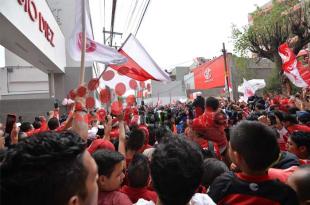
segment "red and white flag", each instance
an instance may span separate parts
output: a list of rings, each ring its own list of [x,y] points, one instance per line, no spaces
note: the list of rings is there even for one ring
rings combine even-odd
[[[98,83],[102,86],[107,86],[112,89],[113,89],[117,96],[126,96],[134,94],[136,90],[137,92],[140,88],[140,83],[137,81],[119,73],[113,69],[109,67],[107,67],[107,68],[100,78],[100,83]],[[97,64],[97,66],[103,70],[104,69],[102,64]]]
[[[284,73],[295,86],[300,87],[309,87],[310,83],[310,74],[309,69],[303,66],[301,62],[298,62],[295,55],[291,49],[289,47],[287,43],[283,43],[285,44],[280,45],[278,49],[279,54],[282,59],[282,68],[284,72]]]
[[[119,66],[114,65],[110,67],[125,75],[133,79],[140,81],[145,81],[150,79],[160,81],[170,81],[169,75],[158,66],[148,53],[137,39],[131,34],[124,43],[122,47],[120,48],[119,53],[127,57],[127,62]]]
[[[104,64],[121,64],[127,61],[126,57],[117,52],[117,50],[105,45],[99,43],[93,40],[93,35],[91,25],[90,23],[89,4],[88,0],[85,0],[86,9],[82,7],[82,0],[76,0],[76,5],[75,20],[76,20],[74,29],[70,39],[69,40],[68,50],[70,55],[75,61],[81,61],[82,39],[82,9],[86,10],[85,11],[85,24],[86,42],[85,61],[89,62],[93,62],[95,61],[100,62]]]
[[[243,83],[242,85],[238,87],[238,91],[244,93],[244,94],[243,98],[246,103],[248,99],[248,98],[254,95],[256,90],[255,89],[247,80],[243,79]]]

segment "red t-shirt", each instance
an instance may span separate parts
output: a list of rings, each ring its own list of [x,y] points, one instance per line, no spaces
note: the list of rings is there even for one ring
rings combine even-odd
[[[287,128],[287,129],[289,132],[290,133],[297,131],[308,132],[310,132],[310,127],[309,127],[306,125],[298,124],[294,124],[296,125],[292,125],[288,127]]]
[[[130,187],[126,185],[122,187],[120,191],[128,196],[132,202],[132,203],[136,203],[140,198],[142,198],[148,201],[152,200],[156,205],[157,201],[157,196],[156,192],[148,190],[147,187],[140,188],[136,188]]]
[[[113,191],[109,192],[99,192],[98,197],[98,205],[132,205],[132,203],[131,201],[126,194],[123,193],[118,191]]]

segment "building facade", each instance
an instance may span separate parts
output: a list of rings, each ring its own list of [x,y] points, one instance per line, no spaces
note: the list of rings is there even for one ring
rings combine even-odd
[[[44,1],[40,0],[1,0],[0,3],[0,106],[0,122],[5,122],[6,114],[13,113],[22,116],[25,120],[30,121],[34,119],[34,116],[43,115],[48,111],[53,109],[53,104],[55,100],[61,102],[67,95],[70,90],[78,86],[79,72],[79,67],[80,63],[72,60],[67,52],[66,46],[75,24],[75,0],[48,0]],[[99,72],[91,64],[86,65],[85,81],[87,82]]]

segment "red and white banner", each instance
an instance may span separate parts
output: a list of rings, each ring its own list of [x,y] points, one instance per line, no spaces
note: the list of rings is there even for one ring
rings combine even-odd
[[[193,70],[194,75],[194,79],[195,89],[207,89],[225,86],[225,76],[224,57],[222,56],[219,57],[214,59],[207,62],[202,65],[199,66]]]
[[[136,80],[141,81],[149,80],[150,79],[160,81],[170,81],[169,75],[159,67],[136,38],[131,34],[127,39],[121,48],[120,47],[119,53],[127,57],[127,62],[119,66],[113,65],[112,68],[125,75]]]
[[[122,64],[127,61],[126,57],[117,52],[117,50],[105,45],[103,45],[93,40],[93,35],[91,25],[90,23],[89,4],[88,0],[85,0],[85,4],[87,9],[82,8],[82,0],[76,0],[75,25],[73,32],[69,40],[68,47],[68,51],[71,57],[76,61],[81,61],[82,39],[82,9],[85,9],[85,22],[86,42],[85,61],[89,62],[93,62],[95,61],[100,62],[104,64]]]
[[[285,44],[280,45],[278,49],[279,54],[282,59],[282,68],[284,72],[284,73],[295,86],[300,87],[309,87],[310,83],[310,74],[309,69],[303,66],[301,62],[298,62],[295,55],[291,49],[289,47],[287,43],[283,43]]]

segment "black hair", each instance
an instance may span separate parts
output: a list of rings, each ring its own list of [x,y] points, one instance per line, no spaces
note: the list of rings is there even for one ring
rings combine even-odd
[[[161,126],[155,130],[155,134],[156,140],[159,144],[161,142],[163,138],[172,137],[173,135],[172,131],[167,127],[167,126],[163,125]]]
[[[126,147],[127,149],[137,151],[143,147],[145,140],[145,134],[143,130],[136,127],[132,127],[132,128],[129,134],[129,137],[126,143]]]
[[[300,201],[300,202],[304,202],[308,200],[310,200],[309,189],[310,191],[310,166],[309,165],[303,166],[298,170],[297,170],[298,172],[302,171],[307,172],[301,176],[303,177],[298,177],[295,181],[297,195]]]
[[[273,111],[273,112],[276,117],[278,117],[278,119],[282,122],[284,119],[284,113],[280,111],[276,110]]]
[[[248,167],[252,170],[258,171],[262,171],[266,169],[274,162],[278,159],[280,150],[276,138],[276,134],[274,130],[267,126],[261,123],[253,121],[241,121],[240,123],[231,129],[230,138],[230,142],[232,149],[238,152],[244,159]]]
[[[136,154],[135,154],[128,168],[128,182],[130,187],[138,188],[142,188],[146,186],[148,182],[150,174],[148,158],[142,154],[138,153]]]
[[[286,122],[288,122],[292,124],[298,124],[297,118],[296,115],[290,114],[285,114],[284,117],[283,121]]]
[[[267,116],[270,121],[270,125],[276,125],[277,121],[276,123],[276,117],[274,113],[272,112],[268,112]]]
[[[219,100],[213,97],[208,97],[206,100],[206,107],[212,108],[213,111],[216,111],[219,107]]]
[[[203,170],[202,185],[206,187],[206,188],[210,185],[211,185],[215,178],[221,175],[222,173],[227,172],[230,170],[224,162],[214,158],[208,158],[203,161]]]
[[[98,172],[99,176],[104,175],[102,176],[110,177],[114,170],[116,164],[117,164],[125,159],[123,155],[120,153],[116,151],[107,150],[103,149],[100,149],[95,152],[92,155],[97,164],[98,168]]]
[[[188,203],[198,187],[200,183],[203,172],[202,169],[202,153],[197,145],[185,139],[176,137],[171,137],[164,139],[162,143],[158,145],[152,156],[150,167],[154,187],[163,205],[184,205]]]
[[[32,123],[32,124],[34,128],[34,129],[38,129],[41,128],[41,122],[36,120]]]
[[[0,168],[0,174],[1,178],[0,183],[1,196],[0,198],[1,204],[13,204],[52,205],[56,204],[63,205],[67,204],[69,200],[72,196],[77,195],[83,199],[87,197],[86,181],[88,174],[87,168],[83,165],[83,156],[85,149],[85,144],[78,134],[71,132],[56,133],[54,132],[44,132],[37,135],[25,139],[17,144],[14,148],[10,149],[6,152]]]
[[[48,125],[49,130],[54,130],[59,127],[60,123],[59,125],[59,121],[56,117],[52,117],[50,120],[49,118]]]
[[[20,127],[20,131],[23,132],[27,132],[31,130],[32,128],[32,126],[30,122],[25,122],[21,123]]]
[[[290,136],[291,140],[299,147],[301,146],[305,146],[306,147],[309,154],[310,154],[310,134],[309,132],[305,132],[297,131],[298,132],[293,132]]]
[[[258,103],[256,103],[255,108],[257,108],[259,110],[264,110],[265,108],[264,104]]]
[[[288,110],[288,114],[296,115],[296,112],[299,111],[300,111],[300,109],[296,107],[290,107]]]

